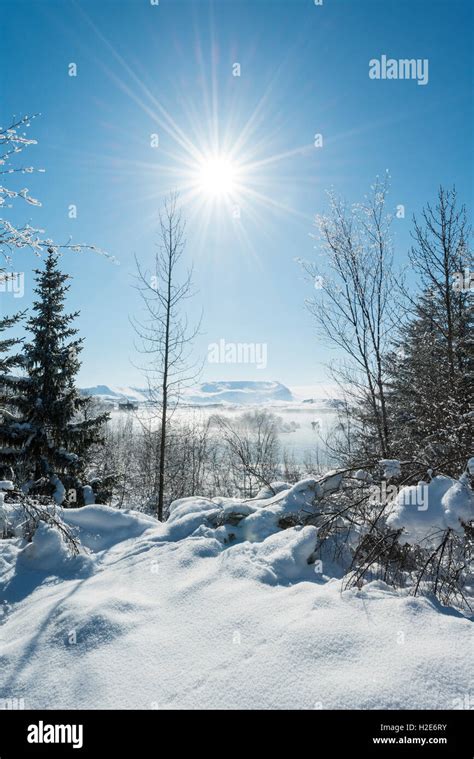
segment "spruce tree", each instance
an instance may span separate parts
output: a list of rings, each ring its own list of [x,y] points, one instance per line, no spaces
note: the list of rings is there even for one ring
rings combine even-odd
[[[458,203],[455,189],[445,189],[440,187],[435,208],[428,204],[423,210],[420,221],[414,219],[413,246],[410,253],[411,264],[421,280],[422,296],[411,300],[414,311],[408,325],[401,329],[401,346],[405,357],[391,366],[391,372],[393,428],[399,441],[398,450],[404,452],[408,449],[426,461],[441,465],[446,473],[458,474],[463,470],[470,455],[472,434],[472,388],[473,366],[472,339],[473,315],[471,282],[463,275],[471,260],[467,242],[472,234],[465,207]]]
[[[388,389],[387,394],[393,441],[394,454],[407,459],[432,460],[434,455],[438,459],[442,452],[436,448],[446,417],[445,405],[448,397],[447,368],[440,336],[435,326],[434,313],[436,306],[432,292],[427,292],[422,295],[410,321],[401,328],[399,339],[395,341],[394,350],[387,358]]]
[[[56,501],[81,504],[84,472],[90,447],[101,441],[101,429],[109,414],[92,415],[92,399],[81,396],[75,385],[75,378],[80,367],[79,354],[82,349],[83,339],[77,337],[78,330],[72,325],[79,313],[65,314],[64,308],[69,276],[61,272],[58,266],[58,255],[50,248],[43,269],[35,271],[37,286],[34,290],[38,297],[33,306],[33,314],[26,324],[32,338],[24,347],[24,361],[26,376],[17,381],[17,392],[13,400],[20,420],[9,425],[9,434],[21,437],[21,449],[16,456],[17,467],[28,480],[28,491],[54,495]]]
[[[0,375],[4,375],[10,373],[12,369],[19,367],[23,363],[21,355],[17,353],[11,353],[12,349],[15,348],[21,344],[21,339],[16,337],[4,338],[0,340]],[[11,316],[0,318],[0,335],[17,324],[20,320],[23,314],[19,314]]]
[[[401,458],[412,458],[433,465],[443,465],[443,471],[457,475],[463,470],[470,455],[472,440],[472,388],[473,366],[472,341],[472,308],[464,294],[451,293],[458,307],[451,326],[452,335],[451,346],[447,342],[442,295],[430,290],[421,296],[413,318],[402,328],[395,350],[387,359],[389,417],[392,431],[393,453]]]

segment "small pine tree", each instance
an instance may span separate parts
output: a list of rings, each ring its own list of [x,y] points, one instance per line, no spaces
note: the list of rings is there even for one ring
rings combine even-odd
[[[37,286],[34,292],[39,296],[33,305],[33,314],[26,324],[33,339],[24,346],[24,361],[26,376],[16,381],[17,392],[12,400],[20,418],[7,426],[6,433],[22,442],[15,456],[17,471],[29,480],[28,489],[32,492],[53,494],[57,502],[66,502],[66,493],[71,494],[70,501],[81,504],[84,471],[90,446],[101,442],[101,430],[109,414],[92,415],[91,399],[81,396],[75,386],[75,378],[80,366],[78,356],[82,348],[82,338],[76,338],[77,330],[72,325],[78,313],[64,314],[64,302],[69,286],[64,283],[70,278],[59,270],[57,254],[49,248],[44,269],[35,271]]]

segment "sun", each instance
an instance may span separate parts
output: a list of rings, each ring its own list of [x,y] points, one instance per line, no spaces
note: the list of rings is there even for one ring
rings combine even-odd
[[[225,156],[215,156],[217,157],[204,158],[199,166],[197,174],[197,184],[200,191],[215,199],[228,197],[235,192],[237,185],[238,168],[232,160]]]

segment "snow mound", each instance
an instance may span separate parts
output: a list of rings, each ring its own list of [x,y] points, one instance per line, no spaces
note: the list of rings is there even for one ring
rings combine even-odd
[[[0,642],[2,672],[0,698],[24,698],[26,709],[62,708],[153,709],[391,709],[451,709],[461,702],[473,680],[472,662],[466,654],[472,643],[472,623],[460,613],[424,598],[414,598],[379,581],[348,590],[324,567],[313,564],[318,529],[291,522],[303,511],[310,514],[326,496],[342,487],[338,472],[304,480],[291,487],[279,482],[275,495],[263,490],[251,502],[228,498],[184,498],[173,502],[166,524],[134,511],[91,505],[76,509],[56,509],[56,514],[81,542],[82,555],[71,557],[56,528],[41,522],[31,544],[19,537],[0,540]],[[428,510],[416,512],[401,491],[390,516],[408,531],[418,528],[413,513],[423,521],[423,535],[433,519],[456,528],[472,508],[466,482],[437,477],[429,485]]]
[[[310,578],[313,571],[309,566],[316,545],[317,531],[314,526],[292,528],[282,532],[270,535],[261,542],[252,542],[246,541],[241,544],[232,546],[220,555],[222,566],[234,576],[241,577],[251,577],[262,582],[270,584],[283,583],[300,580],[304,577]]]
[[[258,493],[255,498],[255,500],[261,500],[266,498],[270,498],[279,493],[285,490],[289,490],[291,486],[285,482],[278,481],[270,484],[270,486],[263,486]]]
[[[132,510],[119,510],[103,505],[90,505],[77,509],[61,509],[60,514],[65,524],[74,529],[82,545],[93,551],[100,551],[111,547],[124,540],[128,540],[138,537],[151,528],[156,528],[157,523],[154,518]]]
[[[17,559],[17,565],[22,566],[28,569],[37,569],[41,570],[50,569],[69,558],[67,549],[58,531],[43,523],[38,525],[31,543],[27,544],[20,552]]]
[[[463,524],[474,519],[474,496],[463,476],[458,480],[441,475],[433,478],[430,483],[421,482],[417,485],[402,488],[391,504],[391,512],[387,518],[387,525],[391,528],[398,529],[403,528],[404,532],[401,540],[410,544],[429,543],[434,543],[439,536],[439,531],[443,531],[449,528],[461,534],[463,533]]]
[[[56,527],[41,522],[38,526],[31,541],[18,551],[14,571],[17,575],[21,575],[22,571],[38,572],[48,575],[63,576],[67,574],[78,574],[85,569],[91,569],[90,561],[86,555],[72,556],[65,543],[59,531]]]
[[[195,497],[179,499],[171,504],[169,518],[163,527],[162,539],[172,541],[181,540],[198,532],[202,534],[201,528],[214,529],[226,524],[226,529],[216,530],[215,537],[228,542],[230,533],[232,540],[255,542],[262,541],[282,529],[280,522],[283,518],[296,517],[303,511],[314,511],[317,500],[323,496],[326,489],[340,480],[332,476],[319,479],[309,478],[291,486],[286,483],[275,483],[277,492],[273,496],[267,488],[261,491],[256,498],[245,501],[229,498],[214,498],[213,500]]]

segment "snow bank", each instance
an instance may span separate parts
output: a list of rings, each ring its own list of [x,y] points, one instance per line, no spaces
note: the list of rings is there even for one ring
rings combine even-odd
[[[208,499],[195,497],[179,499],[171,504],[169,519],[165,524],[162,539],[174,541],[190,537],[202,527],[214,529],[222,525],[224,529],[216,530],[215,537],[225,542],[233,540],[260,542],[282,529],[281,519],[296,517],[303,512],[310,513],[315,511],[317,502],[329,489],[339,487],[341,477],[331,474],[320,479],[308,478],[292,486],[275,483],[270,487],[260,491],[256,498],[245,501],[229,498],[220,498]]]
[[[255,499],[260,500],[272,497],[277,494],[283,491],[290,489],[291,486],[285,482],[278,481],[271,483],[271,486],[265,486],[261,488],[257,495]]]
[[[395,498],[391,507],[391,512],[387,519],[387,523],[390,528],[398,529],[403,528],[403,542],[414,544],[430,544],[439,541],[439,532],[450,528],[460,534],[464,532],[462,524],[474,519],[474,500],[473,491],[469,488],[465,474],[458,481],[446,476],[438,476],[433,478],[430,483],[421,482],[415,486],[404,487]]]
[[[318,534],[314,526],[281,528],[281,521],[316,508],[320,498],[342,485],[334,472],[323,478],[305,480],[292,487],[278,487],[276,494],[262,490],[254,500],[186,498],[173,502],[167,524],[131,510],[121,511],[98,505],[56,511],[81,542],[83,554],[71,559],[55,528],[41,523],[30,545],[18,537],[0,541],[0,649],[3,653],[0,698],[24,698],[26,708],[191,708],[356,709],[456,708],[470,688],[474,674],[468,653],[472,644],[472,623],[458,612],[394,590],[381,582],[371,582],[359,590],[343,591],[340,580],[329,577],[331,567],[312,564]],[[428,513],[456,526],[466,507],[463,482],[436,477],[430,484]],[[412,531],[416,527],[402,493],[391,518]]]
[[[88,557],[82,555],[78,557],[72,556],[58,530],[54,527],[41,522],[37,528],[31,542],[26,544],[17,554],[15,572],[20,575],[23,570],[43,573],[58,576],[68,573],[73,575],[91,567]]]
[[[308,566],[316,546],[317,531],[314,526],[291,528],[280,533],[272,534],[261,542],[245,542],[231,547],[226,551],[222,553],[220,558],[223,567],[236,577],[249,577],[268,584],[285,583],[306,578],[311,580],[314,573],[314,567]]]
[[[111,547],[124,540],[129,540],[138,537],[151,528],[156,528],[157,523],[154,518],[132,510],[118,510],[102,505],[90,505],[77,509],[61,509],[59,513],[65,524],[73,528],[83,546],[94,551],[100,551]]]

